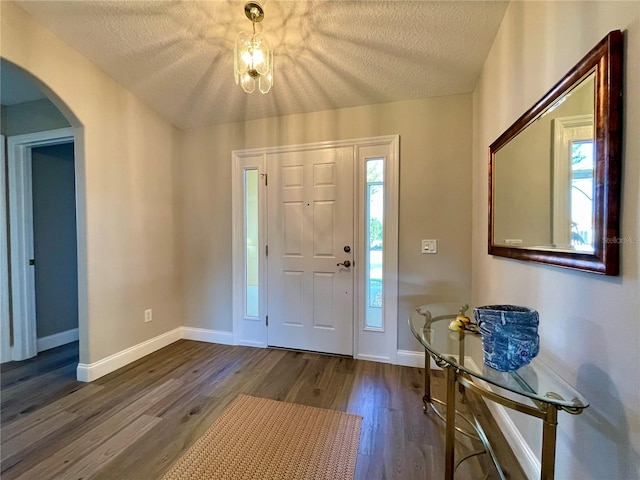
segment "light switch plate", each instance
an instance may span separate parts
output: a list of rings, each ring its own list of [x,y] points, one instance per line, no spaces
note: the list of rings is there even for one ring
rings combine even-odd
[[[437,253],[437,240],[433,239],[428,239],[424,240],[423,238],[422,243],[422,250],[421,250],[423,254],[433,254]]]

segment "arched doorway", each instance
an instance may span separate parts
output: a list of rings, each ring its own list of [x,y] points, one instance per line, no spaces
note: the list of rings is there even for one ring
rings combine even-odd
[[[3,118],[3,133],[8,146],[1,170],[8,174],[0,196],[8,216],[0,221],[3,248],[1,266],[3,308],[0,329],[2,340],[2,361],[30,358],[39,352],[78,340],[81,351],[83,346],[81,330],[87,330],[86,299],[78,285],[86,284],[86,261],[83,254],[86,235],[83,222],[74,222],[85,211],[83,170],[84,156],[81,146],[83,132],[80,122],[65,104],[38,79],[8,61],[1,59]],[[58,232],[65,240],[61,242],[50,230],[64,224],[67,231]],[[60,245],[64,247],[66,257],[61,257]],[[36,254],[42,258],[39,272]],[[59,310],[63,303],[69,308]],[[64,279],[58,275],[65,270]]]

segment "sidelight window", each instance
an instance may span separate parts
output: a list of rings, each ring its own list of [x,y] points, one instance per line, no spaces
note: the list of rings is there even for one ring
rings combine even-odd
[[[382,319],[383,294],[384,216],[384,159],[371,159],[366,161],[366,210],[365,214],[366,222],[366,271],[365,276],[366,296],[365,328],[378,329],[383,328]]]
[[[249,317],[257,317],[259,313],[259,242],[258,228],[259,224],[258,209],[258,169],[244,169],[245,196],[244,203],[245,207],[244,218],[245,246],[245,315]]]

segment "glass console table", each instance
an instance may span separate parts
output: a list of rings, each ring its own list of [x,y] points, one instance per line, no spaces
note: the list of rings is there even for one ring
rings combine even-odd
[[[501,479],[505,476],[493,450],[477,419],[462,418],[475,430],[475,434],[456,425],[456,383],[464,396],[466,388],[494,402],[523,413],[542,419],[543,423],[542,444],[541,475],[542,480],[554,479],[554,472],[557,418],[559,409],[574,414],[580,414],[589,404],[585,398],[541,361],[537,359],[513,372],[501,372],[483,364],[481,336],[469,330],[451,331],[448,324],[459,314],[465,315],[473,321],[473,308],[461,303],[441,303],[420,306],[409,318],[409,324],[412,332],[425,349],[425,393],[423,400],[423,408],[426,414],[431,409],[445,421],[445,480],[452,480],[457,466],[469,457],[485,451],[489,454]],[[456,462],[454,448],[456,431],[481,441],[486,450],[472,453]],[[446,379],[446,402],[431,397],[430,367],[430,357],[444,370]],[[437,405],[446,406],[446,412],[443,416]]]

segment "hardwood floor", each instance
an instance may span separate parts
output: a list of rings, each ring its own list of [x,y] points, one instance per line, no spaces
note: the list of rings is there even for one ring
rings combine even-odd
[[[75,381],[77,343],[44,352],[33,360],[1,365],[1,479],[119,479],[143,480],[159,478],[213,422],[239,393],[361,414],[363,419],[356,474],[358,480],[399,479],[441,479],[444,474],[444,430],[442,422],[432,414],[422,413],[423,370],[311,353],[220,345],[181,340],[107,376],[88,384]],[[478,413],[510,479],[525,478],[503,437],[491,426],[492,420],[481,401],[470,397],[467,404]],[[487,455],[481,455],[461,464],[456,473],[456,479],[473,479],[498,477]],[[444,380],[436,375],[433,393],[442,399]]]

